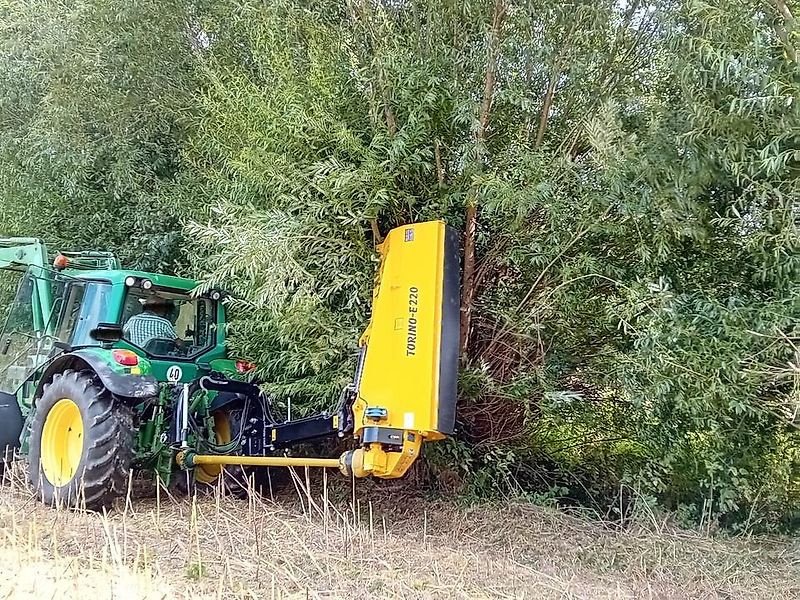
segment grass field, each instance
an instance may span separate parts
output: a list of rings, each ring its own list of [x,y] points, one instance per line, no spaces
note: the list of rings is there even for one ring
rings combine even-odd
[[[785,539],[718,539],[671,528],[653,519],[621,530],[598,522],[526,504],[506,503],[467,508],[454,503],[425,501],[400,494],[372,502],[366,496],[371,486],[357,487],[353,496],[345,489],[337,499],[323,482],[297,483],[281,497],[245,501],[214,494],[192,500],[168,495],[136,492],[106,515],[44,508],[35,500],[16,474],[0,488],[0,598],[108,599],[231,598],[562,598],[800,598],[800,543]]]

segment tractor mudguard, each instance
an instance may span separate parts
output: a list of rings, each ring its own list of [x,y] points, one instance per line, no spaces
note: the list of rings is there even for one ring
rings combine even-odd
[[[2,464],[6,457],[6,450],[19,448],[20,444],[20,438],[23,427],[23,419],[20,407],[15,395],[3,392],[0,392],[0,471],[2,471]]]
[[[115,372],[109,364],[94,352],[83,350],[78,350],[67,354],[61,355],[48,365],[40,380],[35,393],[35,398],[40,398],[44,384],[50,381],[55,374],[70,369],[78,371],[90,369],[94,371],[106,389],[116,397],[137,401],[159,395],[159,384],[155,377],[148,375],[138,375]]]

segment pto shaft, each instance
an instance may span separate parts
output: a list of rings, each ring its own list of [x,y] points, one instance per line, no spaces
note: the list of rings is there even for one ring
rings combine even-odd
[[[274,467],[307,467],[340,468],[340,459],[290,457],[272,456],[266,457],[227,455],[199,455],[188,452],[178,458],[178,462],[187,468],[192,468],[198,465],[232,465]]]
[[[339,469],[339,458],[302,458],[286,456],[244,456],[213,454],[195,454],[191,452],[185,452],[178,456],[178,464],[190,469],[200,465],[240,465],[250,467],[320,467],[334,469]]]
[[[388,451],[381,443],[373,442],[367,446],[346,452],[339,458],[321,458],[270,456],[212,455],[199,455],[188,449],[177,454],[176,461],[181,468],[190,469],[203,465],[219,466],[226,465],[236,465],[262,467],[305,467],[338,468],[344,475],[359,478],[372,476],[389,479],[401,477],[420,454],[424,438],[419,433],[406,431],[402,437],[402,447]]]

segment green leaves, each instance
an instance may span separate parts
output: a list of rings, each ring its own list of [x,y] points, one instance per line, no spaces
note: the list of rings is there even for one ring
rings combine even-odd
[[[788,523],[798,495],[797,368],[800,262],[797,222],[800,113],[797,66],[791,57],[798,31],[777,4],[752,1],[604,1],[561,5],[534,0],[507,3],[498,28],[495,2],[221,1],[186,4],[140,0],[117,7],[0,0],[0,221],[4,234],[40,235],[63,247],[113,249],[131,266],[185,273],[232,291],[231,352],[256,361],[271,393],[308,412],[331,401],[351,375],[356,341],[368,317],[377,235],[406,222],[440,218],[463,230],[467,202],[477,206],[473,319],[462,378],[458,456],[478,487],[496,494],[498,481],[535,489],[544,478],[578,499],[618,493],[622,480],[686,515],[749,527]],[[497,53],[494,85],[487,88],[488,56]],[[502,463],[494,479],[490,464]]]
[[[141,0],[112,11],[96,3],[70,4],[4,2],[0,7],[0,21],[6,33],[0,43],[0,154],[3,166],[0,178],[0,206],[4,234],[40,235],[64,249],[76,247],[116,250],[129,265],[172,270],[179,254],[180,212],[170,199],[162,198],[164,187],[174,177],[179,167],[178,147],[183,133],[178,121],[192,87],[184,31],[184,18],[177,5]]]

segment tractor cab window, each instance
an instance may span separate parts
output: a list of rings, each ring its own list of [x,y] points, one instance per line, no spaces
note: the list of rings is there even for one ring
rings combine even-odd
[[[211,300],[186,296],[159,290],[146,291],[130,288],[125,302],[122,319],[123,340],[143,350],[152,357],[194,357],[215,344],[216,321],[215,306]]]
[[[70,344],[74,347],[97,345],[97,341],[93,339],[91,333],[97,326],[101,322],[113,319],[110,314],[113,310],[110,300],[111,285],[105,282],[91,281],[77,289],[72,290],[70,296],[65,299],[61,327],[64,338],[70,340]]]

